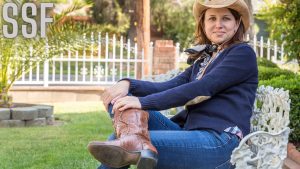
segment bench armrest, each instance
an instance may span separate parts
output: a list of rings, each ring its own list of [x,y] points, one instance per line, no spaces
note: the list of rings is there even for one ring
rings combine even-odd
[[[278,133],[272,134],[268,132],[260,131],[253,132],[242,139],[238,147],[234,149],[233,153],[232,153],[230,162],[235,165],[237,169],[257,169],[261,168],[276,169],[282,168],[283,162],[287,155],[288,136],[290,132],[290,128],[287,127]]]

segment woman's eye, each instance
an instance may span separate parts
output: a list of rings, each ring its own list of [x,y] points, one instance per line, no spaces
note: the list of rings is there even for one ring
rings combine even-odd
[[[231,18],[225,17],[222,19],[226,21],[231,20]]]
[[[214,17],[209,18],[210,21],[215,21],[217,19]]]

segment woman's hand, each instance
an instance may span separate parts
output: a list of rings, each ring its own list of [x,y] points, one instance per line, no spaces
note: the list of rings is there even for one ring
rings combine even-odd
[[[138,98],[139,97],[131,96],[124,96],[126,97],[119,98],[115,103],[113,106],[113,112],[115,112],[115,110],[123,111],[129,108],[136,108],[141,109],[141,104]]]
[[[120,81],[111,87],[108,88],[104,90],[103,94],[101,96],[101,100],[102,100],[105,107],[106,111],[108,111],[108,107],[109,103],[110,103],[114,104],[117,100],[125,96],[127,96],[130,84],[130,82],[126,80],[121,80],[123,81]]]

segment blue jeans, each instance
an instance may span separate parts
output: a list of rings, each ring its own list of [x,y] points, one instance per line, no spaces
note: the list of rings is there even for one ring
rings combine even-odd
[[[158,160],[157,169],[229,169],[234,168],[230,162],[230,157],[233,149],[239,145],[239,140],[237,136],[226,132],[218,133],[213,130],[186,130],[157,111],[148,111],[149,115],[148,127],[152,144],[158,149]],[[97,169],[112,169],[112,168],[102,165]],[[116,139],[113,133],[109,138],[110,141]],[[122,167],[122,169],[126,169],[129,167]],[[111,116],[112,117],[111,111],[109,112]]]

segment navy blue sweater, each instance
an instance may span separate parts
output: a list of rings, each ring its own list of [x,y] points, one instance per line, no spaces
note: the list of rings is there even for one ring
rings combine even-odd
[[[196,78],[201,60],[197,61],[178,76],[166,82],[152,82],[130,79],[130,87],[129,92],[138,97],[142,105],[142,109],[149,110],[162,110],[185,105],[190,101],[198,97],[207,98],[196,104],[186,106],[186,111],[179,116],[183,117],[184,128],[188,130],[207,129],[212,129],[220,132],[229,127],[238,126],[242,131],[244,136],[250,132],[250,118],[252,114],[252,108],[254,103],[255,95],[258,84],[258,72],[255,51],[247,44],[241,43],[232,45],[224,50],[207,68],[202,78],[198,81]]]

